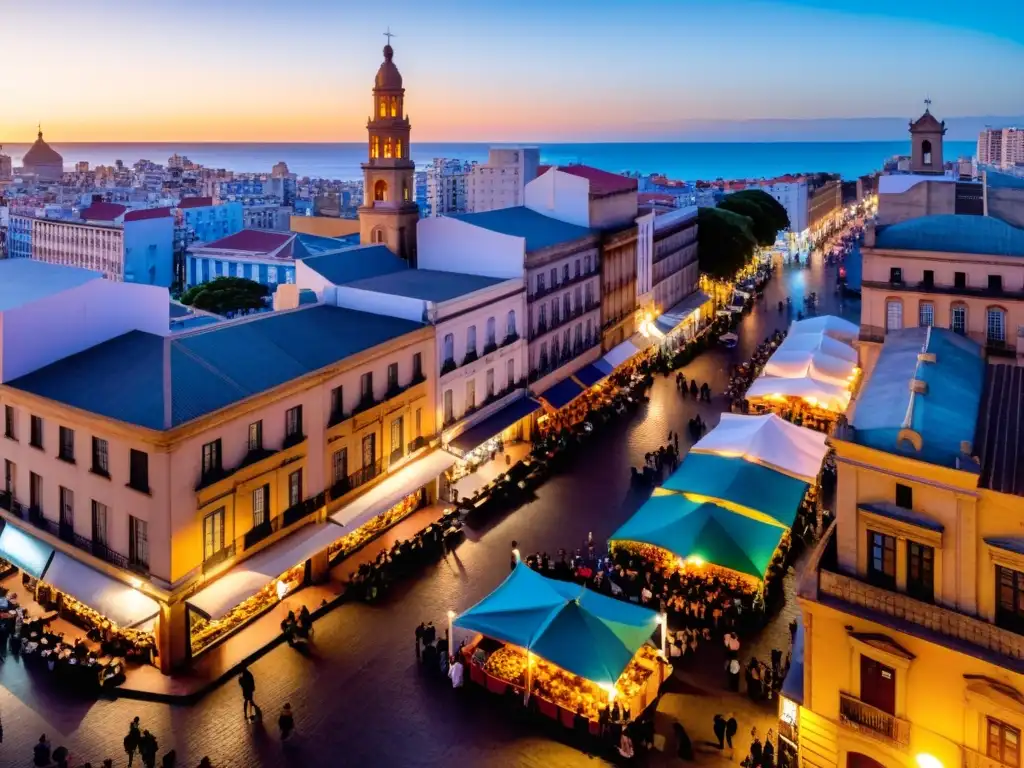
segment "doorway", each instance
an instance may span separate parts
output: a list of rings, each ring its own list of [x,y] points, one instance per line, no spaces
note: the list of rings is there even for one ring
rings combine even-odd
[[[865,703],[891,715],[895,715],[896,683],[896,673],[894,669],[868,657],[861,656],[860,670],[861,694],[860,698]]]
[[[847,756],[847,768],[885,768],[884,765],[868,756],[857,752],[849,752]]]

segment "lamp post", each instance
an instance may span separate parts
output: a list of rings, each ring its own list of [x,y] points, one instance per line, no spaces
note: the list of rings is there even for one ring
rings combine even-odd
[[[662,612],[657,619],[661,629],[661,654],[664,661],[668,661],[667,652],[667,612]]]
[[[455,646],[454,644],[453,625],[453,621],[457,614],[452,610],[447,611],[448,625],[448,635],[449,655],[453,655]]]

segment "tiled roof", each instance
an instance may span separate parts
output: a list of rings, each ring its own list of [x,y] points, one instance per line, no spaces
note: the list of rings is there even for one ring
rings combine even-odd
[[[421,328],[421,324],[397,318],[322,305],[287,312],[271,313],[254,319],[225,324],[167,338],[135,330],[7,383],[12,387],[92,413],[155,430],[173,428],[316,371],[365,350]]]
[[[638,183],[637,179],[624,176],[584,165],[557,166],[558,171],[586,179],[590,182],[590,193],[594,196],[602,196],[634,191],[638,190]]]
[[[204,207],[208,207],[213,205],[213,197],[187,197],[181,199],[178,204],[177,207],[181,209]]]
[[[100,202],[95,202],[80,212],[81,219],[95,221],[113,221],[124,214],[127,210],[126,206],[114,203]]]
[[[537,176],[542,175],[548,171],[552,166],[548,164],[540,164],[537,168]]]
[[[80,268],[53,264],[27,259],[2,259],[0,263],[0,311],[10,310],[79,286],[93,280],[102,279],[101,273]]]
[[[280,248],[290,240],[295,237],[294,233],[277,232],[264,230],[246,229],[218,240],[202,244],[201,248],[242,251],[253,253],[270,253]]]
[[[167,218],[171,217],[170,208],[155,208],[130,211],[125,214],[124,220],[125,222],[146,220]]]
[[[1024,369],[1013,365],[989,364],[986,370],[984,397],[974,440],[974,453],[979,456],[981,464],[980,486],[998,492],[1024,496],[1024,397]]]
[[[340,285],[376,276],[409,269],[408,263],[394,254],[384,245],[369,245],[349,248],[326,254],[301,259],[304,264],[335,285]]]
[[[429,270],[409,269],[368,278],[349,283],[348,287],[388,294],[396,295],[434,302],[442,302],[502,283],[505,279],[458,273]]]
[[[915,218],[876,229],[875,248],[1005,256],[1024,256],[1024,230],[1013,226],[997,218],[986,216],[942,214]]]
[[[553,246],[580,240],[595,234],[593,230],[546,216],[523,206],[485,212],[454,215],[453,218],[499,233],[524,238],[526,251],[530,252]]]

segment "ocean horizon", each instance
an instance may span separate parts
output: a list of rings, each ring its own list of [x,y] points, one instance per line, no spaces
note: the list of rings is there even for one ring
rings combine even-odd
[[[789,173],[836,172],[849,181],[880,169],[887,158],[910,152],[907,140],[852,142],[832,141],[810,142],[625,142],[546,144],[521,143],[517,146],[539,146],[542,164],[582,163],[616,173],[637,172],[642,174],[659,173],[673,179],[698,180],[771,177]],[[324,143],[207,143],[183,142],[123,143],[83,143],[51,142],[51,146],[62,155],[67,171],[83,160],[91,166],[112,164],[119,159],[129,166],[142,159],[164,164],[175,153],[207,167],[240,172],[269,173],[274,164],[284,160],[290,171],[302,177],[356,181],[362,177],[360,164],[366,160],[367,146],[364,142]],[[514,146],[511,143],[411,143],[411,156],[420,170],[439,157],[485,162],[490,146]],[[970,141],[946,141],[945,160],[974,155],[977,145]],[[4,150],[18,167],[30,144],[3,144]]]

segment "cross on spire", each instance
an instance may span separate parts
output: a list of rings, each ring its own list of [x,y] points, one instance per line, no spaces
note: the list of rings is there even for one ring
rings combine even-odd
[[[390,45],[390,41],[392,37],[397,36],[390,32],[390,27],[388,26],[387,30],[384,34],[384,35],[387,39],[387,44]]]

